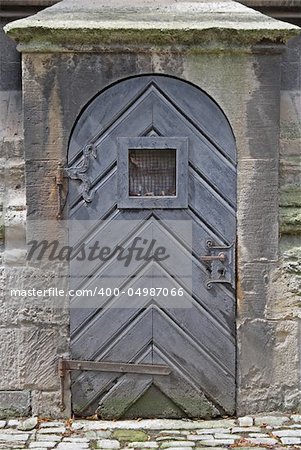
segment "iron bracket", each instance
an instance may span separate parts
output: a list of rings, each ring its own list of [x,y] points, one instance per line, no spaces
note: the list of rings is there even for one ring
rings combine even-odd
[[[83,157],[81,165],[77,165],[65,168],[65,171],[68,177],[74,180],[78,180],[81,184],[79,189],[80,195],[86,203],[90,203],[94,196],[95,192],[92,188],[92,182],[89,177],[87,173],[92,163],[93,159],[96,159],[97,155],[96,148],[94,144],[90,143],[83,148]]]
[[[235,286],[234,272],[235,258],[235,247],[234,243],[227,246],[215,245],[212,240],[208,239],[206,242],[206,246],[210,251],[210,255],[201,256],[200,260],[205,262],[210,265],[210,271],[212,278],[206,281],[206,285],[207,289],[211,289],[213,286],[213,284],[230,284],[234,290]]]
[[[66,373],[73,370],[82,371],[91,371],[112,372],[125,374],[126,373],[156,375],[168,375],[172,372],[169,366],[160,364],[121,363],[115,362],[97,361],[93,361],[71,360],[60,358],[58,362],[58,372],[61,382],[61,410],[65,410],[64,389],[64,385]]]
[[[58,163],[57,171],[56,175],[55,180],[57,187],[57,194],[58,196],[57,211],[56,217],[59,221],[62,217],[62,211],[64,207],[63,197],[64,183],[65,173],[62,162]]]

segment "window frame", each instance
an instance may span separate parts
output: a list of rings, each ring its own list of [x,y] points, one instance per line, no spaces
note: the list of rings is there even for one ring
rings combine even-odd
[[[184,137],[118,137],[117,174],[118,183],[117,194],[117,207],[121,209],[129,208],[130,209],[163,209],[188,208],[188,138]],[[145,150],[158,150],[171,149],[176,151],[176,196],[129,196],[129,150]]]

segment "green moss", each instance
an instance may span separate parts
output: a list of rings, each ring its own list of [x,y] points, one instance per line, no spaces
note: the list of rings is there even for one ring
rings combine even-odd
[[[4,240],[5,232],[5,226],[2,224],[0,224],[0,244],[3,244]]]
[[[90,52],[95,47],[103,45],[108,46],[123,46],[128,45],[135,46],[140,45],[163,46],[168,45],[172,46],[179,45],[199,47],[204,51],[220,49],[221,50],[230,46],[234,49],[248,46],[250,50],[253,45],[262,44],[282,44],[294,35],[300,34],[298,30],[271,30],[261,29],[253,30],[220,28],[216,27],[200,29],[163,29],[164,23],[161,28],[141,29],[119,28],[115,29],[101,28],[85,28],[81,26],[77,28],[57,28],[33,26],[8,28],[6,33],[18,42],[22,43],[21,51],[24,47],[28,51],[66,51],[75,46],[80,50],[86,51],[89,45]]]
[[[298,208],[299,206],[301,209],[301,186],[297,185],[289,185],[291,186],[286,186],[281,189],[280,194],[280,206],[283,207],[294,207]]]
[[[297,139],[301,138],[301,128],[300,124],[294,123],[290,123],[292,124],[281,124],[281,138],[284,139]]]
[[[138,430],[115,430],[112,435],[113,438],[118,440],[121,442],[143,442],[148,441],[149,437],[144,431]]]
[[[301,234],[301,208],[287,207],[285,208],[280,208],[280,230],[282,234]]]

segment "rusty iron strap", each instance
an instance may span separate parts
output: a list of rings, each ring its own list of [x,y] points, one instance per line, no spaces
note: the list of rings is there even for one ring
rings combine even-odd
[[[75,360],[59,359],[59,368],[60,376],[64,376],[65,371],[74,370],[99,371],[122,373],[134,373],[138,374],[161,375],[170,375],[171,370],[168,366],[159,364],[137,364],[112,362],[94,361],[85,361]]]
[[[158,364],[138,364],[124,363],[91,361],[71,360],[60,358],[58,364],[58,371],[61,381],[61,409],[63,412],[65,408],[64,391],[64,385],[65,375],[67,371],[75,370],[84,371],[100,371],[105,372],[128,373],[138,374],[157,375],[168,375],[172,372],[169,366]]]

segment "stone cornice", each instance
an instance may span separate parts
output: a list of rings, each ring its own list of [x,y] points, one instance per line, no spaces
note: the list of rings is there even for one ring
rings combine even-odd
[[[276,45],[283,44],[290,38],[298,34],[300,29],[293,25],[270,18],[241,4],[231,1],[210,2],[206,1],[181,1],[176,3],[166,0],[150,2],[146,0],[129,1],[126,6],[118,1],[110,3],[109,0],[80,2],[71,0],[64,1],[42,11],[31,17],[9,23],[5,28],[6,33],[19,43],[19,50],[24,51],[38,52],[90,51],[123,46],[129,49],[138,47],[187,46],[210,51],[222,50],[226,48],[249,48],[260,44]]]

